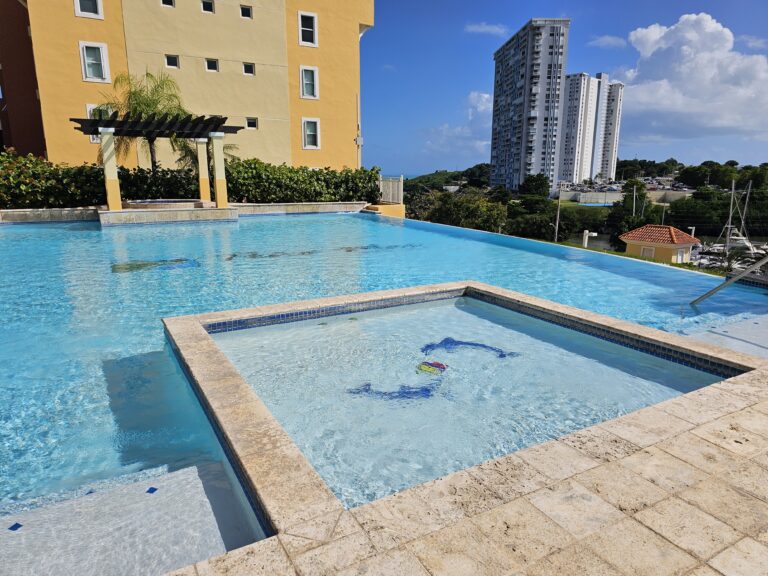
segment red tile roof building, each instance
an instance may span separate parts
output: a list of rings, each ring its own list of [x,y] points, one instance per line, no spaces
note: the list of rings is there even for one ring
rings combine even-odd
[[[670,245],[690,245],[701,244],[698,239],[674,227],[662,225],[647,224],[639,228],[630,231],[618,237],[626,243],[635,242]]]

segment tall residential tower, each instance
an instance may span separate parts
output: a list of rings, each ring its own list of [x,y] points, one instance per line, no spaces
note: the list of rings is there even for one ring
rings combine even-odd
[[[494,54],[495,72],[491,164],[491,184],[517,189],[527,175],[541,173],[548,176],[554,189],[560,162],[559,130],[561,130],[569,27],[570,19],[532,19]]]
[[[615,180],[623,91],[624,85],[619,82],[610,82],[607,74],[599,73],[594,78],[585,73],[579,73],[566,76],[563,129],[561,134],[559,180],[578,184],[587,179]]]

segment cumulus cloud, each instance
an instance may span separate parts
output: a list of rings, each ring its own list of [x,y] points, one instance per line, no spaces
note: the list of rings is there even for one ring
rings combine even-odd
[[[587,42],[589,46],[603,48],[625,48],[628,42],[622,37],[610,35],[596,36],[591,41]]]
[[[628,140],[638,142],[671,139],[697,138],[721,135],[735,135],[764,139],[768,131],[768,56],[756,54],[745,54],[734,49],[734,34],[707,13],[684,15],[672,26],[657,24],[635,30],[629,34],[629,42],[640,54],[635,68],[624,72],[624,79],[628,84],[625,91],[623,132]]]
[[[738,41],[742,43],[748,48],[754,50],[761,50],[768,49],[768,39],[763,38],[751,35],[741,35],[737,37]]]
[[[490,155],[490,143],[493,103],[493,98],[491,94],[475,91],[471,91],[468,96],[466,102],[466,120],[463,124],[454,125],[446,123],[431,130],[425,147],[428,152],[444,155],[449,154],[471,161],[488,161],[484,157]]]
[[[508,26],[501,24],[491,24],[484,22],[478,23],[470,23],[466,24],[464,31],[468,33],[479,34],[483,34],[502,37],[508,37],[510,32]]]

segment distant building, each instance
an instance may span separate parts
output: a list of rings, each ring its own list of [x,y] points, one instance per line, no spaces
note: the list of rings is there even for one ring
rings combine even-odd
[[[270,163],[317,167],[357,167],[360,162],[360,37],[374,22],[374,0],[271,0],[265,3],[234,0],[0,0],[0,123],[4,143],[23,153],[31,152],[59,163],[96,162],[99,146],[75,130],[70,117],[85,117],[110,93],[117,74],[167,73],[179,84],[184,105],[195,115],[222,115],[245,129],[227,139],[240,158],[258,158]],[[165,142],[158,149],[162,165],[174,166],[175,156]],[[149,164],[141,147],[123,161],[129,166]]]
[[[701,243],[698,239],[672,226],[656,225],[648,224],[621,235],[619,239],[627,244],[626,254],[666,263],[690,263],[692,247]]]
[[[494,54],[495,73],[491,162],[491,184],[516,190],[528,175],[542,173],[549,177],[553,190],[556,185],[560,151],[558,135],[561,128],[570,19],[532,19]]]
[[[560,139],[560,163],[558,180],[579,183],[587,179],[615,180],[624,84],[618,82],[610,83],[608,75],[602,72],[592,77],[585,73],[567,75],[564,92],[563,126]]]

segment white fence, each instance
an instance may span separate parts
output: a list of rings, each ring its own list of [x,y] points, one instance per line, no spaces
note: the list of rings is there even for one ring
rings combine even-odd
[[[379,181],[379,185],[381,193],[381,203],[402,204],[403,202],[403,189],[404,180],[403,176],[395,177],[384,177],[380,176]]]

